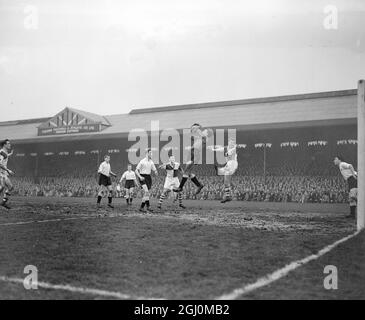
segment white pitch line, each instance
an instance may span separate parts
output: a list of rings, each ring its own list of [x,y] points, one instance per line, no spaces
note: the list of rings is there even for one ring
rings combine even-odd
[[[67,291],[73,293],[103,297],[107,298],[107,297],[119,299],[124,300],[128,299],[139,300],[160,300],[154,298],[136,297],[126,294],[118,292],[96,289],[72,286],[67,284],[62,285],[58,284],[57,285],[44,282],[37,282],[38,287],[46,289],[55,290]],[[24,285],[24,279],[0,276],[0,281],[9,283],[13,283],[20,284]]]
[[[292,271],[314,260],[315,260],[329,252],[337,246],[358,235],[362,231],[360,230],[354,233],[331,244],[322,249],[315,254],[306,257],[300,260],[295,261],[289,264],[282,268],[277,270],[272,273],[260,278],[254,283],[246,285],[241,288],[235,289],[230,293],[222,295],[215,300],[235,300],[241,296],[251,292],[255,290],[266,286],[286,276]]]
[[[37,220],[27,221],[8,223],[0,224],[0,226],[5,226],[20,225],[24,225],[38,223],[58,222],[63,221],[76,220],[85,219],[89,219],[98,218],[94,216],[89,216],[91,217],[83,217],[65,218],[49,219],[41,220]]]

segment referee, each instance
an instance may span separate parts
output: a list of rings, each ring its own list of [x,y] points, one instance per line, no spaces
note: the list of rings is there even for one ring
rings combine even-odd
[[[108,193],[108,207],[113,209],[114,208],[112,205],[113,191],[112,187],[111,176],[112,176],[116,177],[116,173],[115,175],[111,170],[110,161],[110,157],[109,155],[105,155],[104,160],[105,161],[100,164],[98,171],[99,179],[98,178],[99,189],[97,201],[97,205],[100,209],[104,189],[107,189]]]

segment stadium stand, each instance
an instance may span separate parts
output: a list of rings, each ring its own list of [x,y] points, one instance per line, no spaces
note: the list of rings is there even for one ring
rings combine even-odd
[[[189,127],[193,121],[215,129],[237,128],[238,160],[240,165],[232,180],[235,200],[250,201],[301,202],[318,202],[339,203],[347,201],[345,185],[332,161],[335,154],[341,154],[350,162],[356,166],[357,131],[356,124],[356,91],[352,90],[279,97],[242,100],[134,110],[128,114],[109,116],[99,116],[71,108],[66,108],[53,117],[40,119],[6,122],[0,123],[0,136],[12,139],[16,151],[8,164],[17,174],[13,179],[16,189],[15,193],[22,196],[95,197],[97,192],[96,175],[97,168],[104,154],[110,154],[113,171],[121,175],[128,165],[128,150],[134,143],[127,139],[129,130],[140,128],[148,131],[151,127],[151,119],[159,119],[160,130],[173,127],[178,130]],[[221,199],[223,190],[223,178],[215,176],[214,165],[201,165],[194,168],[205,187],[197,199]],[[156,178],[152,191],[152,197],[159,197],[163,184],[164,174],[160,171],[160,176]],[[194,188],[189,182],[184,191],[185,198],[195,199]],[[267,112],[273,116],[267,117]]]

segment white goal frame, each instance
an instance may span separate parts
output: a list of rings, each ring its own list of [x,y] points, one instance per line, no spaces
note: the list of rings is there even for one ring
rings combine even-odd
[[[358,230],[365,228],[365,80],[358,80],[358,92],[357,96],[358,108],[358,156],[358,192],[357,215],[357,226]]]

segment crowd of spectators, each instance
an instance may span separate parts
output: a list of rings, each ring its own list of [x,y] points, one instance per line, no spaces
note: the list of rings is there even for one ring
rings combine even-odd
[[[234,176],[232,180],[233,192],[233,196],[234,200],[252,201],[312,203],[342,203],[347,201],[346,185],[341,177],[286,176]],[[42,177],[37,179],[31,178],[20,178],[18,177],[13,179],[15,189],[14,194],[21,196],[69,197],[89,197],[94,198],[97,196],[98,188],[96,177],[77,178],[73,177]],[[222,198],[224,189],[223,178],[216,176],[200,176],[201,182],[206,186],[199,195],[195,196],[195,187],[190,181],[186,184],[183,195],[184,199],[217,200]],[[152,198],[159,198],[163,189],[164,176],[153,177],[154,182],[151,192]],[[141,189],[137,187],[134,194],[138,199],[142,194]],[[117,181],[116,179],[113,184],[116,192]],[[123,191],[118,195],[123,197]]]
[[[239,167],[232,180],[233,199],[247,201],[314,203],[346,203],[348,198],[346,185],[337,168],[333,165],[330,153],[314,153],[290,151],[267,152],[265,163],[261,151],[247,152],[240,150],[239,155]],[[96,172],[99,161],[98,157],[90,158],[82,157],[64,157],[60,161],[59,157],[44,159],[38,164],[39,168],[36,175],[19,174],[12,179],[15,186],[15,194],[21,196],[70,197],[88,197],[93,198],[97,196],[98,189]],[[184,188],[183,197],[187,199],[200,199],[217,200],[222,198],[224,189],[223,178],[215,175],[214,165],[199,165],[194,168],[195,172],[205,187],[199,195],[195,196],[195,186],[189,181]],[[153,177],[154,182],[151,192],[152,198],[159,198],[163,188],[165,173],[161,170],[158,177]],[[120,176],[126,169],[128,160],[115,157],[111,161],[113,170]],[[17,166],[18,172],[22,169],[26,171],[26,162],[19,162]],[[135,197],[141,197],[141,188],[135,188]],[[118,181],[114,179],[113,184],[115,191]],[[124,196],[122,191],[118,196]]]

